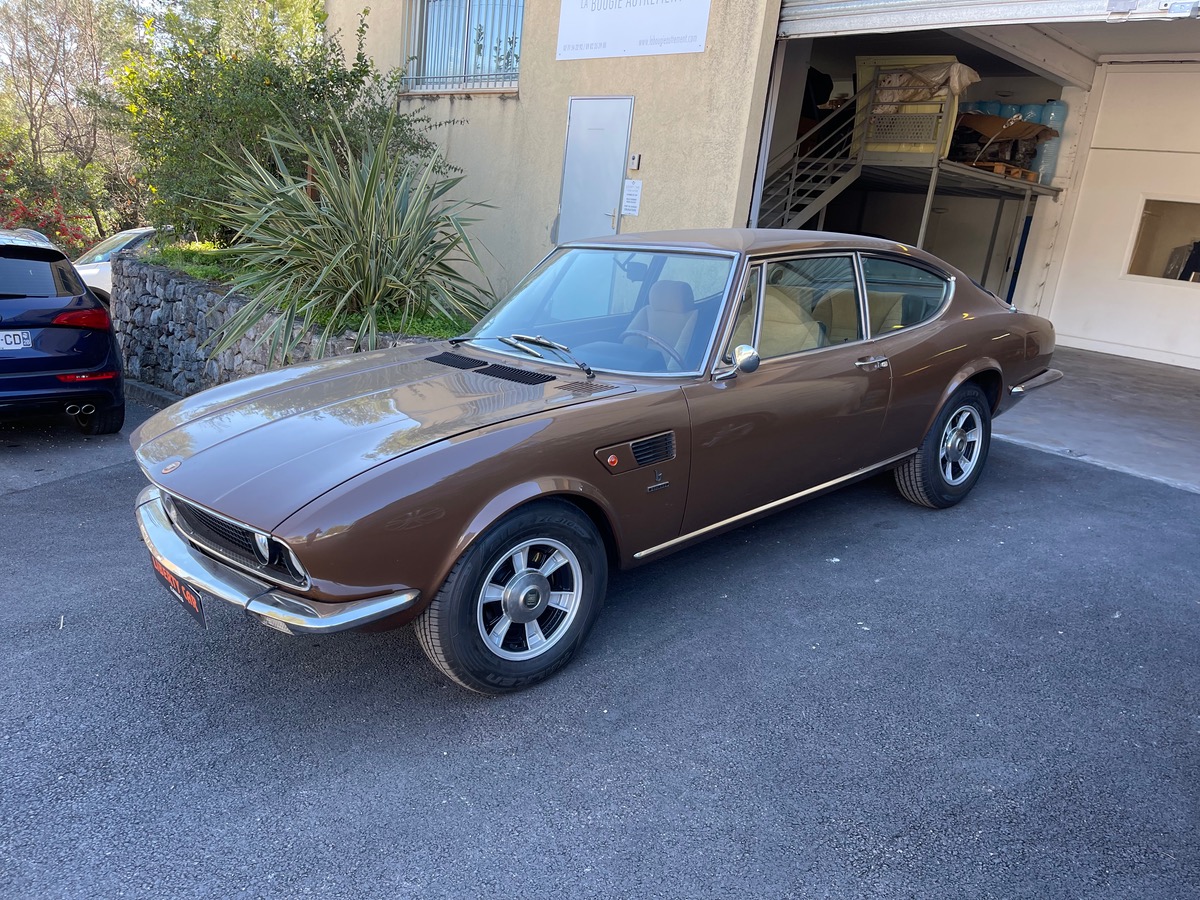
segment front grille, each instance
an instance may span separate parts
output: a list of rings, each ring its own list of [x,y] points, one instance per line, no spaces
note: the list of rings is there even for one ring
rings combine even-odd
[[[631,446],[635,459],[639,466],[643,466],[672,459],[675,455],[675,436],[673,432],[666,432],[661,434],[648,437],[632,442]]]
[[[556,380],[556,376],[499,364],[492,364],[484,368],[475,370],[477,374],[486,375],[526,385],[534,385]]]
[[[293,586],[307,588],[307,581],[293,572],[285,564],[274,562],[267,566],[259,562],[254,549],[254,530],[211,513],[191,503],[172,496],[168,508],[175,513],[172,517],[178,527],[195,543],[207,550],[258,575]]]

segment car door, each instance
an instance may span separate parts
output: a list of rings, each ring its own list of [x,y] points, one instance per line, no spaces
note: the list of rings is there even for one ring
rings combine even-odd
[[[862,302],[852,254],[826,254],[772,260],[752,267],[720,361],[712,379],[684,387],[692,423],[692,467],[683,533],[695,531],[853,473],[876,460],[876,443],[887,409],[891,384],[886,360],[872,358],[865,352]],[[748,343],[757,348],[762,364],[752,373],[736,372],[730,363],[733,346]]]

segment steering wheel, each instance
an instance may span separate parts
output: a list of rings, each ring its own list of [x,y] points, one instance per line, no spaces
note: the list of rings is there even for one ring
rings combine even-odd
[[[669,358],[677,364],[680,370],[685,368],[684,360],[674,348],[662,339],[652,333],[638,329],[628,329],[619,336],[619,340],[622,341],[628,336],[637,336],[645,339],[669,356]]]

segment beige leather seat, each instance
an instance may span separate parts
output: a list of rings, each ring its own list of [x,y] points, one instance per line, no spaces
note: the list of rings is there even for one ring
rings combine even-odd
[[[899,292],[885,292],[868,290],[868,308],[871,320],[872,336],[904,327],[902,323],[904,294]]]
[[[760,332],[759,353],[764,359],[816,348],[823,345],[823,333],[820,324],[813,319],[793,295],[806,289],[796,287],[786,288],[770,285],[765,288],[763,302],[763,320]]]
[[[831,344],[859,339],[857,301],[854,291],[847,289],[837,289],[830,292],[820,299],[813,309],[813,317],[824,324]],[[870,317],[872,337],[903,328],[903,293],[868,290],[868,309]]]
[[[859,339],[858,310],[857,299],[854,291],[849,289],[835,289],[825,294],[813,307],[813,318],[825,326],[828,341],[833,344]]]
[[[683,281],[663,280],[655,283],[650,289],[647,305],[635,314],[625,331],[648,333],[675,350],[681,359],[686,359],[690,345],[695,333],[698,315],[690,285]],[[638,334],[627,334],[623,340],[630,345],[663,352],[655,342]],[[664,352],[668,370],[679,371],[680,365]]]

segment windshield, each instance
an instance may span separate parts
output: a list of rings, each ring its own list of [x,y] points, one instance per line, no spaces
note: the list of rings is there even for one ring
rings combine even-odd
[[[654,250],[564,248],[551,255],[470,331],[468,338],[501,352],[520,355],[529,348],[514,347],[511,339],[525,336],[543,338],[568,348],[576,359],[596,369],[647,374],[698,373],[702,368],[734,268],[734,256]]]
[[[115,234],[97,244],[76,260],[76,265],[92,264],[109,261],[113,254],[126,246],[139,241],[146,233],[135,231],[127,231]]]

